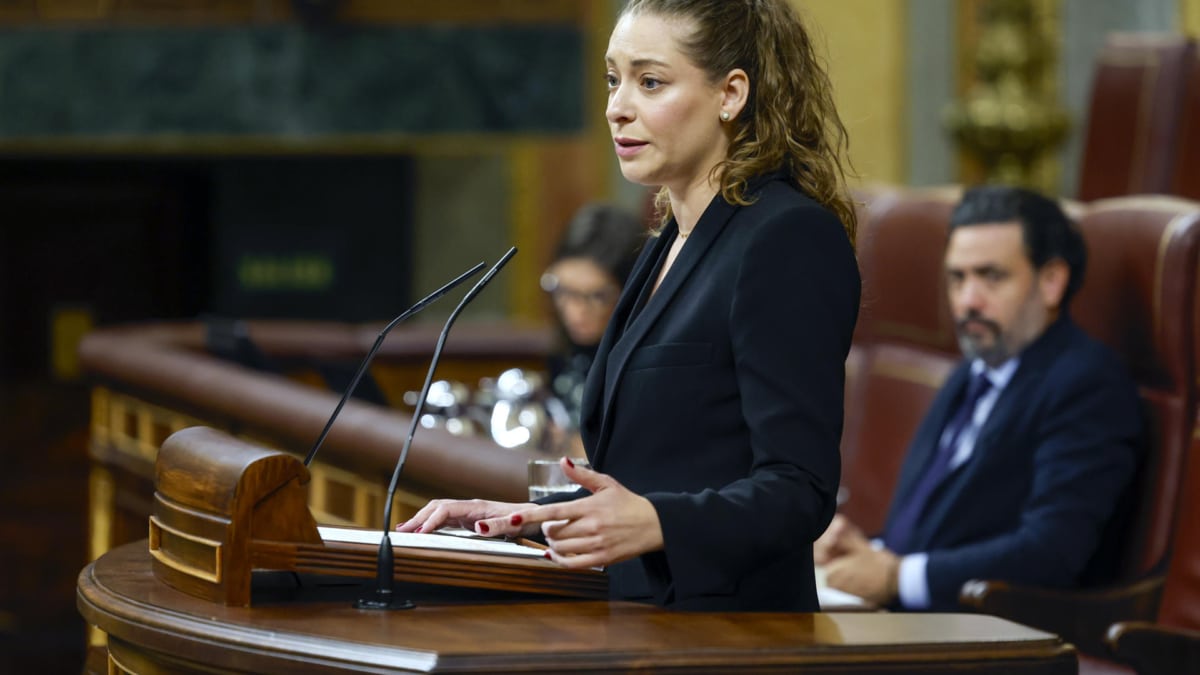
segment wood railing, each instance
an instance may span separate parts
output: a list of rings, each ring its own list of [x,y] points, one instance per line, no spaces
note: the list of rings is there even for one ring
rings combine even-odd
[[[83,367],[92,379],[90,553],[93,559],[117,545],[146,537],[154,490],[154,462],[163,439],[182,428],[200,425],[220,429],[267,448],[287,451],[302,457],[312,448],[343,390],[327,386],[322,373],[330,363],[354,368],[373,343],[379,327],[310,322],[247,322],[247,344],[254,347],[258,369],[213,356],[206,346],[207,327],[201,323],[155,323],[102,329],[86,336],[80,350]],[[310,468],[309,507],[320,522],[378,528],[386,489],[412,420],[401,404],[404,391],[420,390],[439,326],[399,327],[389,335],[369,371],[385,400],[383,405],[349,400]],[[393,512],[404,519],[432,497],[475,497],[512,500],[526,497],[526,461],[540,455],[534,451],[506,449],[483,437],[454,436],[440,429],[418,429],[399,483]],[[471,383],[513,367],[541,370],[553,336],[547,330],[498,325],[458,325],[448,341],[436,376]]]

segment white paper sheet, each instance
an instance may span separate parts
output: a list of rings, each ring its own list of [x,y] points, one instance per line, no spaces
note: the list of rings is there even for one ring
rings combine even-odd
[[[439,531],[435,533],[410,533],[388,532],[393,547],[421,548],[528,557],[543,557],[544,550],[501,539],[486,539],[465,530]],[[319,526],[318,531],[323,540],[351,543],[364,543],[378,546],[381,536],[381,530],[373,530]]]

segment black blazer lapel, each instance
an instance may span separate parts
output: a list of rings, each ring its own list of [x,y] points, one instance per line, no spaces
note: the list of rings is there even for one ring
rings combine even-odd
[[[593,467],[599,469],[599,448],[603,437],[604,417],[600,403],[605,400],[607,364],[614,345],[619,339],[639,296],[655,267],[655,263],[662,254],[668,240],[664,235],[652,238],[644,247],[641,254],[624,286],[597,350],[596,357],[591,365],[586,379],[581,405],[581,433]]]
[[[598,468],[606,448],[612,407],[628,359],[669,306],[671,301],[711,248],[737,208],[717,195],[690,235],[657,291],[653,293],[639,315],[622,335],[619,328],[625,325],[644,286],[655,282],[653,276],[658,258],[677,235],[677,225],[673,219],[664,230],[650,252],[642,261],[622,295],[618,308],[606,331],[605,339],[614,338],[605,352],[605,359],[594,362],[588,380],[588,390],[592,387],[594,379],[602,379],[603,400],[599,412],[600,422],[592,461]],[[585,407],[589,392],[585,389]]]

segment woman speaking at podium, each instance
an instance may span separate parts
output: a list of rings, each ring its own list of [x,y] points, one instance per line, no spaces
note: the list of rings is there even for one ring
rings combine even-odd
[[[590,369],[584,392],[581,432],[594,471],[562,461],[567,475],[583,487],[553,503],[503,503],[478,500],[433,500],[397,529],[420,532],[455,524],[491,536],[544,534],[552,560],[567,567],[606,566],[612,597],[692,610],[818,611],[811,545],[833,516],[840,469],[844,368],[859,304],[860,281],[852,243],[856,220],[843,175],[846,133],[834,107],[830,81],[816,58],[809,34],[787,0],[632,0],[620,15],[606,51],[607,119],[623,176],[639,184],[659,186],[665,221],[634,265]]]

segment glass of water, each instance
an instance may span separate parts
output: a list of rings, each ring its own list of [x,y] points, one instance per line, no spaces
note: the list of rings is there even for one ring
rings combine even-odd
[[[528,464],[528,485],[529,499],[533,500],[553,494],[565,492],[573,492],[578,489],[579,485],[571,481],[565,476],[558,459],[531,459]],[[578,458],[571,458],[577,468],[581,466],[585,468],[589,466],[587,460]]]

